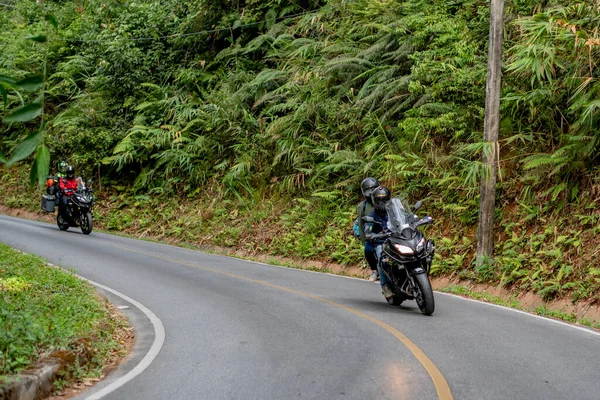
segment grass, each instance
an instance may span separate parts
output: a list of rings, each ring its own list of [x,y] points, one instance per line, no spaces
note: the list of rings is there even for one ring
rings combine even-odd
[[[600,323],[591,321],[587,318],[579,319],[573,314],[566,313],[562,311],[556,310],[551,310],[544,306],[541,306],[534,309],[535,314],[549,318],[557,319],[589,327],[591,328],[600,329]]]
[[[122,354],[125,346],[114,339],[114,332],[124,324],[109,314],[105,301],[101,299],[90,285],[69,272],[49,266],[43,259],[32,255],[23,254],[5,245],[0,244],[0,328],[0,378],[6,378],[35,363],[37,360],[55,350],[69,350],[74,342],[84,338],[89,348],[94,350],[93,357],[88,367],[69,372],[69,376],[78,378],[97,376],[101,373],[104,363],[116,354]]]

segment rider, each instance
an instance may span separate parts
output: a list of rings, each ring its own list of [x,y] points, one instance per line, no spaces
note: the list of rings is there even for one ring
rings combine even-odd
[[[69,164],[65,161],[60,161],[58,164],[58,172],[54,175],[49,175],[46,182],[47,186],[47,193],[51,195],[56,194],[57,198],[60,197],[60,187],[59,183],[60,179],[66,176],[66,169]]]
[[[65,168],[65,177],[60,177],[59,183],[61,191],[61,195],[59,205],[59,211],[64,213],[69,198],[74,192],[77,188],[77,182],[75,178],[75,170],[73,166],[70,165]]]
[[[393,297],[394,294],[388,284],[389,282],[386,276],[381,270],[382,246],[385,239],[376,235],[388,230],[388,217],[386,209],[387,204],[391,198],[391,193],[387,187],[380,186],[373,190],[371,197],[374,210],[368,215],[374,220],[371,222],[366,222],[364,228],[366,240],[372,243],[375,248],[377,259],[377,265],[380,277],[380,283],[383,295],[387,298]]]
[[[56,175],[58,179],[62,178],[66,176],[66,170],[68,166],[68,164],[67,162],[63,160],[64,161],[60,161],[58,165],[58,171]]]
[[[373,192],[380,184],[376,178],[368,177],[361,182],[361,191],[365,199],[358,205],[357,210],[358,218],[357,218],[359,234],[359,237],[364,247],[364,256],[371,270],[371,274],[368,281],[376,281],[379,277],[379,273],[377,267],[377,259],[373,245],[371,242],[366,240],[364,228],[365,222],[362,217],[369,215],[373,210],[373,205],[371,201],[371,196]]]

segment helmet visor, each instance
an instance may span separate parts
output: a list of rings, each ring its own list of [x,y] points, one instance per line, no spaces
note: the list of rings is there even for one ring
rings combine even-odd
[[[375,186],[371,186],[363,189],[363,194],[366,198],[370,198],[372,196],[373,192],[378,186],[376,184]]]
[[[389,201],[389,198],[383,198],[379,199],[375,198],[374,201],[373,205],[375,209],[382,211],[386,209],[387,202]]]

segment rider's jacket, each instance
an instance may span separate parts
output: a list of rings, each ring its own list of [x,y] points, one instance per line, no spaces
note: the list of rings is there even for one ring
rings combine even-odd
[[[381,243],[386,240],[382,238],[378,239],[374,239],[374,240],[370,238],[371,235],[379,233],[385,229],[387,230],[388,216],[386,211],[381,212],[374,209],[369,215],[376,222],[366,222],[364,226],[365,235],[367,240],[373,242],[374,244]]]
[[[365,232],[365,222],[362,218],[368,215],[373,211],[373,206],[368,201],[364,200],[364,201],[360,203],[357,209],[358,218],[357,218],[359,230],[360,240],[363,245],[364,245],[366,241]]]
[[[77,189],[77,182],[75,178],[70,179],[68,178],[60,178],[60,188],[63,192],[64,193],[70,196],[75,189]]]

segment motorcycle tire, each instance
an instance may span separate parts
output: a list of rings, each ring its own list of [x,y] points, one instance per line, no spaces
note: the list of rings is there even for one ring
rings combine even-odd
[[[69,226],[69,223],[66,222],[61,214],[59,213],[57,216],[57,226],[58,226],[60,230],[64,231],[68,230]]]
[[[429,316],[433,314],[435,307],[435,305],[432,288],[429,280],[427,274],[419,274],[414,277],[415,282],[418,287],[419,292],[415,299],[420,310],[422,314]]]
[[[92,232],[93,225],[92,214],[90,213],[86,213],[88,214],[82,215],[80,223],[80,227],[83,234],[88,235]]]

